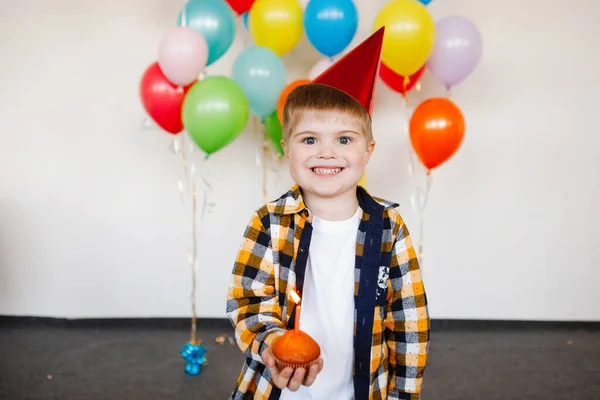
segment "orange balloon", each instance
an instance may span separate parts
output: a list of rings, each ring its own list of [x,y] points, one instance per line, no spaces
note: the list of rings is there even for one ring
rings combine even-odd
[[[277,110],[280,122],[283,122],[283,113],[286,100],[291,91],[296,87],[310,83],[311,81],[307,79],[300,79],[292,82],[286,86],[280,95],[278,102]]]
[[[430,170],[439,166],[453,156],[460,146],[464,137],[465,123],[461,110],[451,101],[445,98],[433,98],[425,101],[416,108],[411,118],[409,128],[411,143],[421,162]]]

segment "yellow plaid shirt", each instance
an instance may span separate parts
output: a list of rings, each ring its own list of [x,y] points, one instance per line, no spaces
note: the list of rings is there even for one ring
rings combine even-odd
[[[371,196],[360,186],[357,191],[361,214],[356,246],[355,283],[354,382],[355,400],[419,399],[423,374],[427,360],[430,323],[426,298],[417,258],[407,229],[394,204]],[[279,199],[258,209],[248,224],[233,270],[226,311],[235,329],[237,342],[246,357],[232,400],[266,400],[279,399],[281,391],[273,385],[270,373],[261,360],[262,351],[277,337],[293,327],[295,307],[289,292],[295,289],[301,293],[312,231],[312,215],[303,202],[300,188],[296,185]]]

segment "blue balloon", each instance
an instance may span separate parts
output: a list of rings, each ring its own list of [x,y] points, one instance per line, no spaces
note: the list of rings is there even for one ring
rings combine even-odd
[[[306,33],[309,40],[316,49],[321,53],[326,56],[332,57],[340,53],[350,44],[356,33],[358,25],[358,12],[354,3],[352,0],[310,0],[306,7],[304,14],[304,24]]]
[[[235,37],[235,17],[234,13],[227,3],[222,0],[190,0],[184,7],[180,13],[178,19],[178,26],[186,26],[201,33],[205,39],[208,45],[209,53],[207,65],[211,64],[218,60],[230,47]]]
[[[431,3],[432,0],[419,0],[422,4],[427,5],[430,3]]]
[[[259,46],[252,46],[243,51],[234,62],[232,70],[232,79],[239,84],[248,99],[251,111],[255,114],[261,117],[265,117],[273,113],[276,109],[280,94],[287,84],[285,67],[283,61],[271,50],[267,48]]]
[[[246,12],[241,15],[242,17],[243,22],[246,29],[249,29],[248,21],[249,19],[249,12]]]

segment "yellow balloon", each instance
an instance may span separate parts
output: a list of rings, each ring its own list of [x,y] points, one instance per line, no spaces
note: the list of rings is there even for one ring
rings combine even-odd
[[[303,31],[303,12],[302,7],[298,0],[256,0],[253,4],[250,10],[248,23],[250,32],[256,45],[266,47],[272,50],[280,56],[288,52],[294,48],[302,37]]]
[[[366,172],[365,172],[358,184],[359,186],[366,187],[366,183],[367,179]]]
[[[433,49],[435,37],[435,22],[425,6],[417,0],[396,0],[384,6],[377,16],[373,28],[375,32],[382,27],[386,27],[384,36],[381,60],[388,67],[400,75],[409,76],[415,73],[425,64]]]

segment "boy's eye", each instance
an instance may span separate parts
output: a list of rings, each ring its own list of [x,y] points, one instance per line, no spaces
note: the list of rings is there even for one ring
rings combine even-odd
[[[308,137],[302,140],[303,143],[311,145],[316,143],[316,139],[313,137]]]
[[[352,140],[348,137],[342,137],[340,138],[339,139],[339,143],[345,145],[345,144],[349,144],[351,141]]]

